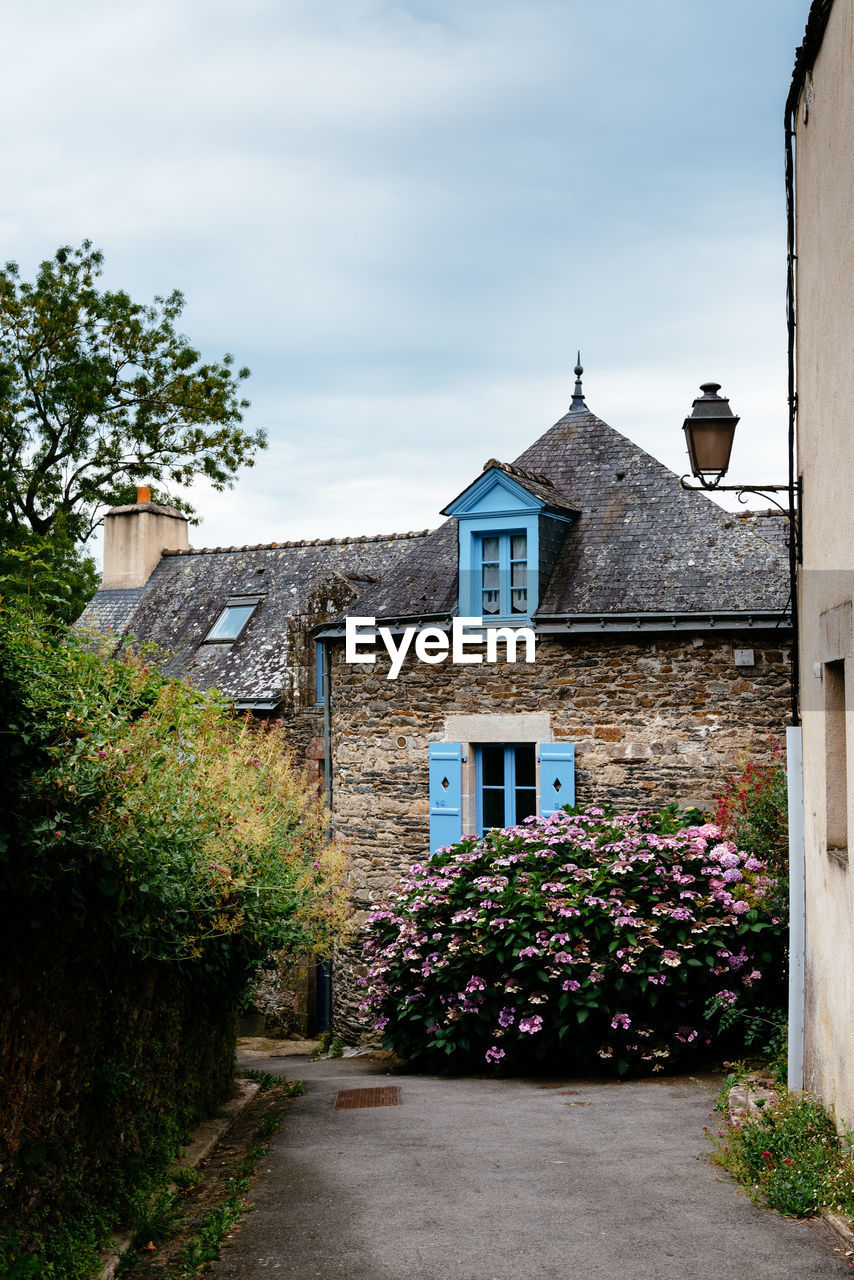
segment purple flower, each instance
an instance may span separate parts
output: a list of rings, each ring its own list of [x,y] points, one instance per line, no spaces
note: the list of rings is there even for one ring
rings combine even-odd
[[[611,1022],[612,1029],[622,1028],[623,1030],[627,1030],[631,1024],[631,1018],[626,1014],[622,1013],[615,1015]]]
[[[728,883],[739,883],[743,878],[742,874],[737,868],[730,868],[723,872],[723,880]]]
[[[515,1013],[511,1007],[503,1007],[498,1015],[498,1019],[499,1025],[503,1028],[508,1028],[514,1024],[515,1020]]]
[[[541,949],[534,947],[525,947],[518,953],[519,958],[538,957],[541,955]]]
[[[486,1051],[485,1060],[489,1063],[496,1063],[505,1057],[505,1051],[498,1047],[493,1045]]]
[[[732,904],[732,910],[735,914],[740,915],[746,914],[750,909],[749,904],[743,901],[737,901]]]

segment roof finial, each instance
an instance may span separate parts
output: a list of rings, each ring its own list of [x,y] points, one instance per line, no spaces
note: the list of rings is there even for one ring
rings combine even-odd
[[[587,412],[587,407],[584,398],[582,387],[581,377],[583,370],[581,363],[579,350],[577,356],[577,361],[574,371],[576,378],[575,386],[570,407],[570,412],[582,411]]]

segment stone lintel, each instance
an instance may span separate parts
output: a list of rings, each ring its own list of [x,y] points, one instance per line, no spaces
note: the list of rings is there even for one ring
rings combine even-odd
[[[547,713],[530,714],[476,714],[472,715],[452,714],[445,718],[445,741],[474,743],[505,742],[551,742],[551,716]]]

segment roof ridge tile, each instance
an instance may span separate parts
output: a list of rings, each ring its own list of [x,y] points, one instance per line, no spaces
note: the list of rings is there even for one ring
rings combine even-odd
[[[360,535],[337,538],[290,540],[260,544],[249,544],[237,546],[193,547],[181,550],[169,550],[165,549],[160,553],[164,557],[203,555],[283,549],[301,547],[338,546],[419,539],[429,536],[434,530],[426,529],[383,535]]]

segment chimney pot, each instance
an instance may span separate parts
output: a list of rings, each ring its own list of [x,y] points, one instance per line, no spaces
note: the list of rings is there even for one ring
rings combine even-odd
[[[150,503],[152,500],[150,487],[146,486],[137,486],[137,504]]]

